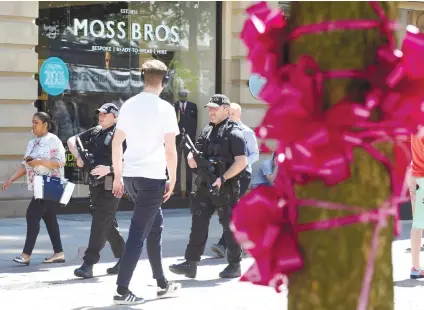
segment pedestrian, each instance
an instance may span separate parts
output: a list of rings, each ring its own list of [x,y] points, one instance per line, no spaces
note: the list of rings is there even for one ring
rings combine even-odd
[[[113,143],[113,164],[115,177],[113,185],[114,194],[119,197],[123,194],[123,184],[134,204],[134,210],[125,249],[117,279],[117,293],[113,299],[115,304],[122,305],[133,305],[143,303],[144,299],[133,294],[129,289],[129,285],[141,253],[144,242],[147,238],[147,252],[153,275],[158,287],[157,297],[166,297],[178,290],[182,285],[167,280],[164,274],[162,264],[162,243],[163,217],[161,206],[163,202],[167,201],[173,192],[176,180],[177,153],[176,148],[176,137],[179,133],[174,107],[159,97],[169,78],[166,65],[158,60],[148,60],[142,66],[142,79],[145,85],[143,92],[131,98],[122,106]],[[123,157],[122,150],[122,143],[125,138],[127,143],[127,149]],[[169,181],[166,181],[166,170],[168,171]],[[122,159],[124,159],[124,168],[122,171]]]
[[[245,141],[242,131],[239,126],[228,118],[228,113],[230,102],[227,96],[220,94],[215,94],[207,104],[209,114],[210,124],[204,128],[196,142],[196,148],[205,155],[206,159],[218,161],[216,180],[213,184],[207,184],[203,178],[191,199],[192,220],[191,231],[185,254],[185,262],[169,266],[173,273],[184,275],[189,278],[195,278],[197,273],[197,265],[204,251],[208,236],[208,231],[211,217],[217,211],[224,232],[224,236],[227,246],[227,252],[228,266],[218,275],[222,278],[235,278],[241,275],[240,265],[242,253],[241,247],[234,239],[229,227],[232,208],[238,201],[240,194],[240,184],[239,180],[240,174],[245,168],[247,164],[247,158],[245,154]],[[193,158],[193,154],[189,153],[187,162],[192,169],[198,168]],[[215,195],[209,189],[211,185],[219,190],[219,194]]]
[[[65,150],[61,141],[53,132],[55,132],[55,125],[48,114],[44,112],[38,112],[33,115],[32,122],[32,132],[34,136],[29,142],[22,162],[12,176],[3,184],[2,189],[4,192],[14,182],[26,174],[27,180],[28,190],[33,191],[35,176],[40,176],[44,175],[54,177],[64,177],[65,154]],[[23,251],[19,256],[12,260],[19,264],[26,265],[30,264],[31,257],[40,229],[40,222],[43,218],[53,247],[54,254],[50,257],[45,259],[42,263],[64,263],[65,259],[61,239],[59,226],[56,214],[56,209],[60,207],[59,203],[48,200],[38,201],[33,197],[29,205],[26,213],[27,229],[26,239]]]
[[[237,103],[231,103],[229,110],[229,116],[232,121],[238,124],[242,131],[246,144],[246,148],[245,152],[247,157],[247,164],[246,168],[242,172],[240,178],[240,197],[244,196],[247,191],[249,187],[251,182],[252,166],[255,162],[259,160],[259,150],[255,133],[251,128],[242,123],[241,119],[242,111],[241,106]],[[227,245],[223,233],[218,243],[212,244],[211,249],[219,257],[224,257],[226,252]]]
[[[276,155],[274,152],[271,159],[264,160],[260,165],[259,169],[257,170],[255,175],[253,176],[252,183],[252,188],[256,188],[260,185],[267,186],[271,186],[273,185],[278,172],[278,165]]]
[[[410,278],[413,279],[424,278],[424,270],[420,266],[420,254],[422,239],[422,235],[424,227],[424,211],[423,196],[424,186],[420,186],[418,185],[424,181],[424,156],[423,152],[424,148],[424,138],[415,135],[411,135],[411,142],[412,162],[408,172],[407,181],[411,199],[413,221],[410,235],[411,241],[411,251],[412,265],[410,273]]]
[[[90,165],[82,160],[82,154],[79,153],[77,147],[77,137],[82,142],[81,147],[90,154],[93,162],[92,166],[88,172],[92,176],[84,178],[88,181],[90,193],[90,212],[92,216],[91,230],[88,245],[83,258],[83,265],[74,270],[74,275],[83,278],[93,278],[93,265],[99,262],[100,256],[100,252],[104,247],[107,240],[110,244],[114,257],[119,260],[113,267],[106,270],[107,274],[117,274],[119,268],[120,262],[125,246],[125,242],[119,231],[119,227],[116,220],[116,213],[121,199],[114,196],[112,192],[112,180],[113,176],[112,159],[112,139],[115,131],[117,118],[119,114],[119,108],[114,104],[108,102],[95,111],[98,116],[98,126],[92,128],[68,139],[67,143],[70,151],[77,159],[77,163],[78,167],[83,168],[85,164]],[[123,146],[125,149],[125,140]]]

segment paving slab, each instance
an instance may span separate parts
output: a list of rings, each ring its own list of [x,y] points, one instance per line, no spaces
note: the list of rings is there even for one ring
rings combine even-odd
[[[0,220],[0,310],[10,310],[18,308],[76,310],[111,309],[177,309],[192,310],[224,309],[245,310],[270,309],[287,310],[287,289],[278,295],[271,288],[255,286],[248,283],[241,283],[237,279],[229,280],[219,279],[218,274],[226,265],[225,259],[216,259],[208,246],[198,269],[198,276],[194,281],[168,272],[169,265],[182,261],[190,228],[190,215],[188,210],[164,210],[164,222],[163,251],[165,272],[169,279],[180,282],[183,288],[177,297],[159,300],[155,298],[156,289],[145,251],[142,255],[135,271],[131,287],[134,292],[148,299],[144,305],[131,307],[111,305],[115,287],[116,276],[106,275],[106,269],[114,264],[115,260],[108,245],[101,253],[101,260],[94,268],[95,278],[86,280],[76,279],[72,271],[82,263],[82,257],[88,241],[91,219],[89,214],[59,215],[59,222],[67,261],[63,264],[53,265],[42,265],[41,261],[52,253],[51,244],[43,222],[30,266],[16,266],[11,260],[21,252],[25,238],[26,226],[25,218],[4,219]],[[421,297],[424,292],[424,280],[409,280],[410,254],[404,252],[409,246],[409,231],[412,223],[405,220],[402,224],[402,233],[393,243],[393,268],[396,310],[416,310],[424,308]],[[222,232],[217,217],[213,217],[210,225],[208,245],[218,240]],[[117,216],[122,234],[127,237],[132,212],[119,212]],[[242,261],[242,270],[246,270],[252,262],[251,257]]]

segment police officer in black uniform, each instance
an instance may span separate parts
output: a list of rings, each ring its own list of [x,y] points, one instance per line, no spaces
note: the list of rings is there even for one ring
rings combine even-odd
[[[222,165],[218,170],[216,181],[212,184],[212,188],[219,188],[219,195],[214,194],[203,180],[197,183],[197,191],[191,195],[190,199],[192,216],[192,226],[188,244],[185,254],[186,261],[180,264],[170,265],[170,270],[174,273],[184,275],[189,278],[196,278],[197,266],[204,251],[207,239],[210,220],[216,210],[224,230],[224,237],[227,243],[227,250],[228,266],[218,275],[222,278],[233,278],[241,276],[240,264],[242,253],[242,249],[235,241],[229,227],[232,208],[238,201],[240,194],[240,187],[239,176],[247,164],[247,158],[245,154],[245,140],[241,130],[236,123],[228,119],[228,110],[230,106],[230,101],[225,95],[217,94],[212,97],[207,105],[209,113],[210,124],[203,129],[196,143],[196,148],[204,154],[210,160],[221,161]],[[194,169],[197,167],[191,153],[187,157],[189,166]]]
[[[99,125],[69,139],[68,142],[69,149],[77,159],[77,166],[82,167],[85,165],[81,158],[81,154],[78,153],[77,142],[77,137],[79,137],[83,147],[92,156],[94,163],[89,184],[91,202],[90,211],[92,215],[92,223],[88,247],[85,253],[83,265],[74,271],[75,276],[83,278],[93,278],[93,265],[99,261],[101,252],[107,240],[110,244],[114,257],[120,259],[123,254],[125,246],[125,242],[119,231],[115,216],[120,200],[112,194],[113,171],[112,164],[112,141],[119,109],[115,104],[107,103],[95,111],[99,119]],[[108,274],[117,274],[119,269],[119,259],[117,263],[114,267],[106,269]]]

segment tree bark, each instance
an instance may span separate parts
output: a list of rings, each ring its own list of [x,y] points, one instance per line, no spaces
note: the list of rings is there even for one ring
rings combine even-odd
[[[289,310],[355,310],[358,303],[370,248],[374,224],[356,224],[331,230],[306,232],[299,235],[299,240],[306,267],[289,278]],[[306,35],[290,43],[289,58],[291,63],[296,63],[301,55],[310,55],[316,60],[321,70],[325,71],[333,69],[362,69],[375,62],[377,49],[386,39],[377,29],[365,30],[334,31],[325,33]],[[364,151],[359,149],[355,151],[354,162],[351,166],[351,178],[340,184],[330,188],[319,182],[297,188],[297,195],[302,198],[312,198],[361,206],[367,210],[376,208],[390,196],[390,179],[386,169],[383,165],[372,158]],[[379,19],[367,2],[333,2],[292,2],[291,12],[289,22],[291,28],[303,25],[341,19]],[[393,237],[393,218],[387,227],[381,230],[371,291],[369,297],[368,310],[392,310],[394,306],[391,249]],[[323,104],[326,109],[347,94],[361,101],[367,88],[367,82],[356,79],[336,79],[325,82]],[[333,211],[308,207],[299,207],[299,223],[326,219],[350,214],[343,211]],[[397,5],[393,2],[380,2],[390,20],[396,19]],[[377,147],[392,160],[394,147],[383,143]]]

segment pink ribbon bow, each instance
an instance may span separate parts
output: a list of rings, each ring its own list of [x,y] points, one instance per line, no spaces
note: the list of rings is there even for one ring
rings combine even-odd
[[[241,33],[241,37],[249,49],[249,52],[247,58],[251,63],[251,69],[252,73],[256,73],[265,77],[272,76],[274,70],[278,67],[282,54],[281,46],[284,40],[282,36],[286,27],[285,19],[280,9],[272,11],[270,10],[265,2],[260,2],[247,9],[247,14],[250,16]]]
[[[363,106],[343,100],[326,111],[322,112],[322,85],[324,76],[313,59],[305,56],[300,58],[298,64],[285,66],[280,71],[277,78],[270,79],[259,96],[271,104],[257,130],[258,137],[265,139],[276,139],[280,142],[277,151],[285,154],[296,181],[302,185],[319,177],[328,185],[336,184],[350,177],[349,163],[353,160],[353,147],[362,145],[363,141],[353,129],[358,122],[367,122],[371,113]],[[277,93],[275,89],[282,90]]]
[[[381,120],[372,124],[367,124],[366,128],[383,131],[385,135],[393,137],[395,139],[405,140],[410,134],[418,132],[418,128],[423,125],[424,115],[424,60],[422,56],[424,52],[424,35],[417,32],[416,28],[412,26],[408,26],[405,38],[402,47],[402,51],[390,49],[386,46],[381,47],[377,53],[378,59],[378,65],[368,68],[371,83],[373,87],[368,96],[366,102],[368,108],[380,107],[382,114]]]
[[[235,238],[251,256],[255,258],[256,263],[245,273],[241,279],[243,281],[249,281],[259,285],[272,286],[279,292],[283,279],[282,276],[300,270],[303,266],[303,261],[297,247],[297,242],[292,224],[290,223],[286,206],[286,199],[282,198],[275,188],[271,187],[260,186],[252,191],[249,195],[242,198],[239,203],[237,208],[242,208],[243,212],[238,214],[234,219],[232,223],[232,228]]]

